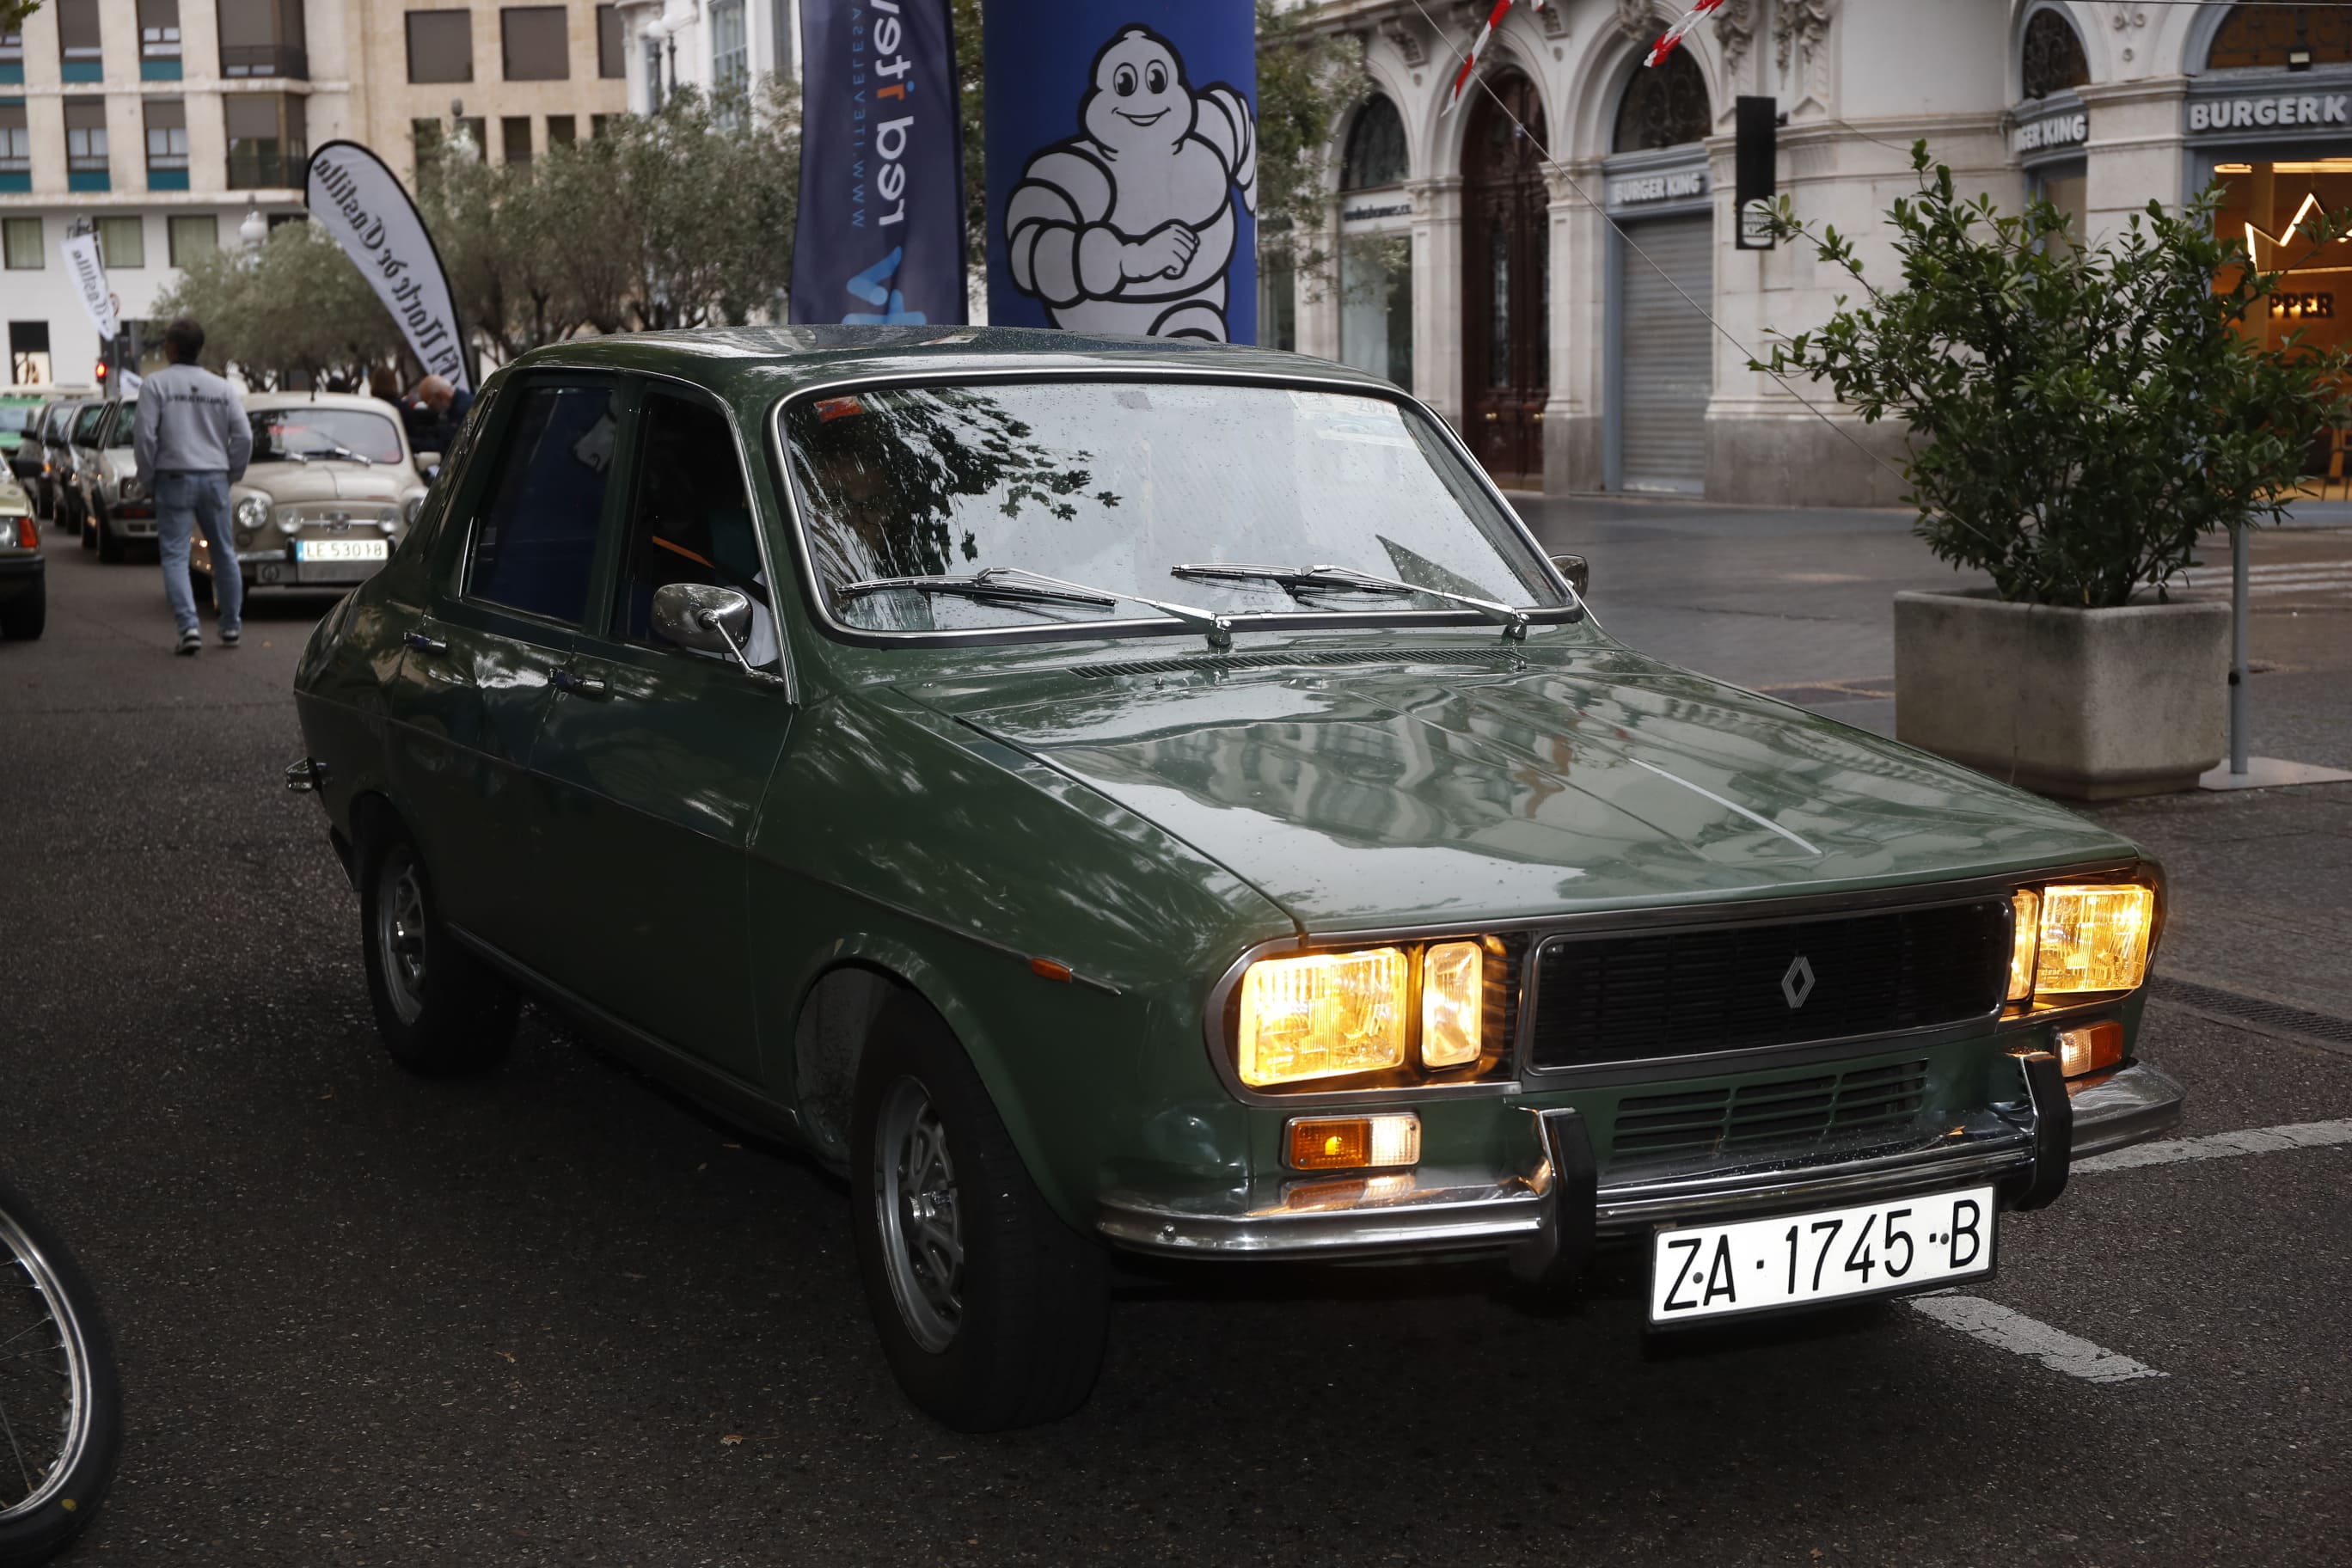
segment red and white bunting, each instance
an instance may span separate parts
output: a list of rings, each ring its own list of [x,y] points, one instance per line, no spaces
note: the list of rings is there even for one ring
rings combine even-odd
[[[1515,0],[1496,0],[1486,20],[1476,38],[1465,57],[1453,84],[1444,111],[1450,113],[1458,104],[1489,39],[1513,6]],[[1550,0],[1528,0],[1530,9],[1538,12],[1546,10]],[[1720,4],[1720,0],[1711,0],[1711,4]]]
[[[1705,16],[1716,10],[1723,4],[1723,0],[1696,0],[1696,4],[1661,37],[1646,58],[1644,67],[1654,68],[1666,58]]]

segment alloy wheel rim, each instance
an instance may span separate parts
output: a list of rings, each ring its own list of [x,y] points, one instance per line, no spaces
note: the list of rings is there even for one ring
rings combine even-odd
[[[901,1320],[920,1349],[934,1354],[945,1350],[957,1335],[961,1321],[961,1281],[964,1252],[956,1176],[945,1128],[924,1087],[909,1078],[894,1084],[882,1106],[876,1144],[876,1199],[886,1267]]]
[[[0,1211],[0,1523],[29,1515],[51,1503],[65,1486],[89,1439],[94,1401],[90,1366],[84,1331],[51,1266],[13,1217]]]
[[[426,971],[425,901],[418,865],[413,855],[401,850],[380,885],[378,934],[386,988],[396,1013],[404,1023],[414,1023],[423,1009],[423,990]]]

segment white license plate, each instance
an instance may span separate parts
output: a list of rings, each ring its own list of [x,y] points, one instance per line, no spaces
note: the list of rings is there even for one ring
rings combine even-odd
[[[378,540],[302,540],[296,542],[297,559],[303,562],[383,561],[388,558],[388,541]]]
[[[1660,1231],[1654,1240],[1649,1321],[1655,1326],[1927,1289],[1953,1280],[1986,1277],[1993,1271],[1996,1216],[1994,1188],[1987,1186],[1865,1205],[1742,1222]]]

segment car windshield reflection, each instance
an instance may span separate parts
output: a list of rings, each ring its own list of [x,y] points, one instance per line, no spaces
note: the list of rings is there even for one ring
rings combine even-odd
[[[1426,416],[1404,404],[1368,393],[1173,380],[1086,381],[905,385],[793,401],[783,415],[808,550],[834,620],[852,629],[900,632],[954,632],[1161,618],[1181,632],[1208,614],[1242,625],[1268,615],[1396,619],[1566,609],[1570,604],[1513,520]],[[1084,585],[1094,596],[995,592],[1007,580],[1046,578]],[[1314,563],[1320,576],[1303,593],[1295,574],[1246,567],[1267,560]],[[1171,589],[1181,593],[1191,616],[1171,614]]]
[[[404,458],[397,427],[389,416],[352,408],[289,407],[249,410],[253,441],[252,462],[341,460],[379,464],[398,463]]]

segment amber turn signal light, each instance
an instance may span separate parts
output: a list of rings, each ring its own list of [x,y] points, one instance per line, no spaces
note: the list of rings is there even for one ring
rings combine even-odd
[[[2124,1030],[2121,1022],[2110,1019],[2061,1030],[2055,1042],[2063,1077],[2073,1079],[2115,1067],[2122,1062],[2124,1052]]]
[[[1286,1163],[1295,1170],[1311,1171],[1391,1168],[1416,1164],[1420,1155],[1420,1126],[1416,1113],[1402,1113],[1345,1117],[1295,1118],[1286,1124]]]

